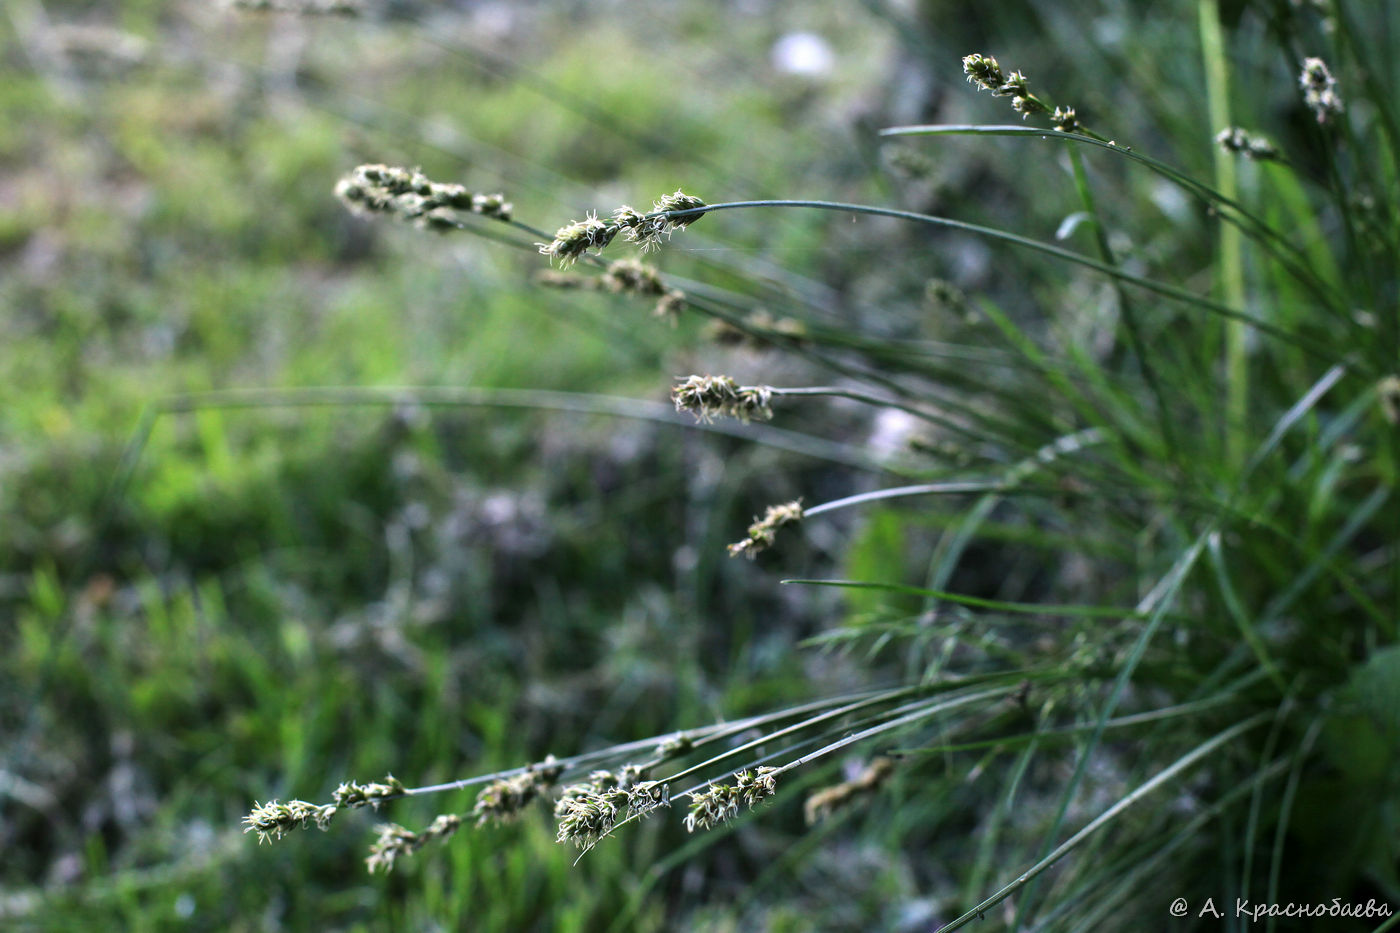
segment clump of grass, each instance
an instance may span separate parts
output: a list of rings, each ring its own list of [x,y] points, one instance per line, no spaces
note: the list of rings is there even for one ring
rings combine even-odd
[[[690,730],[684,742],[656,736],[650,759],[629,744],[392,796],[414,796],[486,782],[477,817],[517,813],[567,779],[554,802],[558,840],[583,851],[687,796],[686,830],[709,830],[780,794],[788,775],[858,743],[902,741],[862,775],[807,797],[809,823],[885,786],[894,758],[929,777],[922,801],[954,792],[970,774],[997,779],[967,819],[979,829],[976,857],[959,877],[953,930],[1016,896],[1011,927],[1092,928],[1121,907],[1144,919],[1162,908],[1140,892],[1166,866],[1199,904],[1222,858],[1233,888],[1273,902],[1296,888],[1313,898],[1315,852],[1348,860],[1325,880],[1348,897],[1394,885],[1395,841],[1347,818],[1362,844],[1338,843],[1330,819],[1302,818],[1300,801],[1346,796],[1379,826],[1398,800],[1391,776],[1397,718],[1384,684],[1400,676],[1395,646],[1400,608],[1400,397],[1395,374],[1400,345],[1396,269],[1375,259],[1372,243],[1400,244],[1397,179],[1384,161],[1400,148],[1393,102],[1373,84],[1345,85],[1319,57],[1283,83],[1330,133],[1321,175],[1307,176],[1309,161],[1240,127],[1194,128],[1189,144],[1204,153],[1214,144],[1260,163],[1254,187],[1241,185],[1225,153],[1208,180],[1084,128],[1076,112],[1032,93],[1027,76],[976,53],[962,60],[967,79],[1027,116],[1047,116],[1059,135],[1024,127],[897,127],[885,132],[905,137],[995,134],[1029,145],[1069,146],[1073,187],[1094,238],[1088,253],[1012,231],[891,207],[812,200],[704,202],[676,191],[644,213],[626,207],[563,225],[538,251],[563,269],[581,261],[609,269],[597,286],[553,273],[548,283],[665,296],[674,288],[658,270],[606,268],[597,255],[620,235],[650,250],[700,216],[734,210],[815,210],[891,218],[977,236],[1107,281],[1088,318],[1107,331],[1097,352],[1076,341],[1086,290],[1017,312],[940,287],[914,300],[975,307],[986,325],[938,366],[924,347],[883,334],[815,334],[794,350],[839,376],[840,386],[785,389],[693,375],[672,389],[676,408],[706,419],[770,420],[774,396],[837,396],[914,419],[978,450],[975,468],[922,461],[922,483],[880,486],[804,510],[800,500],[770,507],[728,551],[750,557],[776,546],[779,531],[839,508],[881,509],[845,564],[866,577],[788,582],[841,588],[866,609],[830,635],[827,644],[871,642],[904,677],[901,685]],[[1215,287],[1194,268],[1122,260],[1081,153],[1090,153],[1178,191],[1220,220],[1219,241],[1203,252]],[[1215,5],[1205,1],[1199,23],[1218,127],[1229,67]],[[247,820],[266,839],[334,813],[297,801],[260,806]],[[384,829],[370,864],[383,867],[462,826],[460,820],[420,833]],[[760,310],[692,290],[684,301],[699,314],[739,327]],[[378,171],[351,202],[387,204],[422,187]],[[1366,74],[1365,48],[1338,16],[1340,74]],[[995,379],[958,372],[992,349],[1012,361]],[[1366,211],[1367,236],[1351,189],[1384,190]],[[976,544],[988,549],[976,576],[968,568]],[[1345,233],[1333,243],[1306,232],[1335,228]],[[1379,138],[1375,152],[1354,148],[1354,139]],[[896,500],[917,500],[924,508],[895,511]],[[1052,888],[1046,872],[1064,863]]]

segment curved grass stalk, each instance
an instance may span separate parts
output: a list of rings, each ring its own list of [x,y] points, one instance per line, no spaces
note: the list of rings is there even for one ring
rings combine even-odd
[[[1087,773],[1088,764],[1102,737],[1103,726],[1116,710],[1149,644],[1165,619],[1166,612],[1209,541],[1209,536],[1217,531],[1226,513],[1223,506],[1210,520],[1204,529],[1139,604],[1138,611],[1151,613],[1146,624],[1125,659],[1108,698],[1099,714],[1094,731],[1078,759],[1075,770],[1061,798],[1059,809],[1047,838],[1046,848],[1058,832],[1067,814],[1070,802]],[[1252,473],[1277,447],[1287,433],[1313,409],[1320,400],[1344,376],[1345,368],[1337,365],[1323,375],[1279,420],[1244,468],[1231,497],[1230,504],[1241,495]],[[1023,917],[1026,903],[1034,900],[1034,887],[1022,906]]]
[[[998,748],[1028,747],[1043,741],[1068,740],[1086,733],[1092,729],[1091,725],[1052,728],[1026,734],[948,745],[890,749],[888,753],[905,757],[920,755],[935,755]],[[1235,698],[1228,693],[1222,693],[1211,698],[1115,718],[1106,722],[1106,727],[1112,729],[1131,728],[1186,717],[1234,702]],[[1258,678],[1248,677],[1250,681]]]
[[[140,457],[159,417],[207,409],[240,409],[373,406],[384,407],[408,403],[432,407],[491,407],[536,409],[613,416],[703,430],[743,438],[769,446],[857,468],[892,473],[889,468],[851,453],[844,445],[792,431],[760,425],[746,427],[730,423],[694,425],[665,403],[612,396],[544,390],[420,386],[416,387],[326,387],[229,389],[179,395],[154,403],[147,410],[132,437],[118,469],[119,481],[111,494],[119,495]]]
[[[987,611],[1014,614],[1061,616],[1075,618],[1107,618],[1121,620],[1131,620],[1145,618],[1133,610],[1116,607],[1027,603],[987,599],[927,588],[889,583],[827,579],[807,579],[794,578],[779,580],[783,584],[822,586],[852,589],[864,589],[918,596]]]
[[[1065,454],[1075,452],[1104,440],[1103,432],[1092,428],[1065,436],[1043,447],[1033,456],[1022,461],[1009,470],[1004,478],[998,480],[931,483],[871,491],[828,502],[803,510],[803,517],[809,517],[838,509],[883,499],[932,494],[956,494],[976,492],[1004,492],[1016,488],[1022,480],[1037,468]]]
[[[1236,308],[1194,292],[1122,270],[1082,254],[1000,229],[944,217],[899,209],[832,201],[797,199],[765,199],[748,201],[722,202],[698,208],[665,212],[668,217],[675,218],[726,210],[758,208],[800,208],[834,211],[862,215],[891,217],[929,225],[951,228],[1012,244],[1099,272],[1109,277],[1176,301],[1197,307],[1226,319],[1248,324],[1278,341],[1328,362],[1337,362],[1331,348],[1318,345],[1311,340],[1289,332]]]
[[[961,678],[956,687],[978,681],[1010,679],[1014,682],[980,690],[967,690],[948,696],[923,697],[861,721],[879,720],[877,724],[862,728],[816,750],[796,758],[771,773],[776,776],[855,743],[942,712],[975,702],[1012,694],[1018,691],[1026,672],[1012,671],[978,677]],[[888,691],[886,696],[874,697],[836,709],[750,741],[658,780],[659,784],[668,785],[778,740],[807,730],[822,723],[832,721],[864,708],[931,691],[928,684]],[[778,750],[746,763],[746,768],[783,756],[792,751],[791,747]],[[642,818],[645,814],[633,812],[612,826],[608,835],[628,824]],[[713,782],[708,779],[671,796],[681,796],[701,790]],[[582,849],[580,859],[594,846],[595,842]],[[1049,675],[1053,678],[1069,675]]]
[[[1209,536],[1207,546],[1211,560],[1211,564],[1226,611],[1235,622],[1244,640],[1270,678],[1280,690],[1287,690],[1281,673],[1258,632],[1258,626],[1250,621],[1230,578],[1224,559],[1219,530]]]
[[[636,751],[654,748],[673,740],[690,739],[689,750],[694,750],[757,727],[828,708],[878,699],[890,691],[886,688],[827,698],[733,721],[673,732],[609,746],[594,751],[556,760],[555,764],[564,766],[566,772],[590,763],[623,758]],[[451,791],[518,775],[545,763],[536,763],[454,781],[405,789],[402,796],[412,796]]]
[[[779,768],[776,773],[780,774],[811,762],[841,749],[883,733],[957,707],[1012,694],[1020,689],[1019,683],[960,695],[950,699],[940,699],[923,707],[900,715],[893,719],[846,736],[815,751],[797,758]]]
[[[1310,725],[1293,757],[1288,779],[1280,806],[1271,860],[1267,897],[1268,903],[1277,903],[1279,891],[1279,882],[1282,871],[1282,861],[1287,833],[1293,814],[1293,807],[1301,778],[1302,768],[1319,736],[1326,721],[1320,714]],[[1274,931],[1277,917],[1270,915],[1266,930]]]
[[[903,397],[918,399],[923,398],[898,381],[873,370],[855,367],[804,345],[803,341],[790,335],[767,333],[764,338],[799,356],[807,358],[839,374],[873,383]],[[907,410],[923,420],[965,437],[980,441],[985,436],[976,429],[944,416],[921,409],[916,412],[912,408]],[[686,304],[705,314],[749,334],[755,331],[746,320],[690,295]],[[959,400],[940,395],[939,400],[945,407],[964,410],[972,419],[992,426],[994,420],[984,411],[978,411]],[[512,219],[500,222],[547,240],[552,235],[517,220]],[[1024,449],[1025,445],[1015,440],[1010,433],[1011,426],[997,419],[994,426],[1002,431],[1002,441],[1013,447]],[[684,216],[704,212],[707,208],[654,212],[644,217]],[[607,268],[607,263],[594,253],[586,252],[577,258],[597,268]],[[457,229],[469,229],[466,224],[458,223]],[[670,283],[670,277],[661,277],[662,282]]]
[[[1335,316],[1350,323],[1348,309],[1339,302],[1334,291],[1313,272],[1301,248],[1287,239],[1284,235],[1232,197],[1153,157],[1144,155],[1131,148],[1081,134],[1067,134],[1015,125],[934,124],[891,127],[880,130],[880,135],[893,136],[976,135],[1032,137],[1061,140],[1093,146],[1111,151],[1140,164],[1216,209],[1223,221],[1237,227],[1267,250],[1317,299]]]
[[[1164,842],[1152,840],[1143,848],[1151,849],[1145,858],[1125,874],[1119,875],[1110,870],[1105,873],[1107,879],[1096,887],[1102,888],[1112,884],[1112,890],[1105,894],[1090,889],[1080,900],[1091,898],[1092,908],[1073,930],[1080,931],[1098,930],[1110,919],[1123,901],[1151,886],[1147,882],[1162,863],[1179,848],[1199,838],[1206,825],[1216,819],[1247,793],[1257,796],[1268,783],[1283,775],[1289,762],[1280,758],[1261,768],[1247,780],[1233,788],[1196,816]],[[1074,905],[1052,911],[1042,920],[1042,927],[1049,927]]]
[[[1269,719],[1271,713],[1260,713],[1225,730],[1181,757],[1125,796],[1016,878],[989,897],[950,923],[941,928],[940,933],[949,933],[984,915],[986,911],[1025,886],[1099,830],[1110,823],[1125,811],[1207,755]]]

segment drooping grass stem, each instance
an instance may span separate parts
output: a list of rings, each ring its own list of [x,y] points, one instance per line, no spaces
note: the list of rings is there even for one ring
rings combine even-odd
[[[1235,199],[1158,159],[1143,154],[1129,147],[1081,134],[1065,134],[1012,125],[982,125],[943,124],[890,127],[879,131],[886,136],[926,136],[949,135],[1004,136],[1060,140],[1102,148],[1141,165],[1207,204],[1224,222],[1236,227],[1262,247],[1334,317],[1352,327],[1348,305],[1318,275],[1299,246],[1285,238],[1280,232]]]
[[[1085,267],[1159,295],[1194,306],[1227,319],[1250,325],[1277,340],[1327,362],[1337,363],[1332,349],[1254,317],[1239,309],[1189,290],[1128,272],[1082,254],[1004,230],[949,218],[893,208],[820,200],[794,199],[766,199],[709,204],[702,208],[670,212],[671,216],[691,215],[726,210],[760,208],[800,208],[834,211],[862,215],[891,217],[929,225],[950,228],[1009,243],[1067,262]]]

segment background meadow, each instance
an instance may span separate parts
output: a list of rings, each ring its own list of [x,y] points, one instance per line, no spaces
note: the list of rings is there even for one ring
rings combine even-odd
[[[1048,871],[991,907],[977,929],[1220,929],[1194,913],[1202,899],[1400,904],[1395,753],[1399,745],[1397,384],[1396,32],[1390,4],[1264,1],[727,3],[372,3],[359,16],[304,15],[176,0],[13,0],[0,15],[0,597],[0,925],[20,929],[937,930],[1038,864]],[[472,807],[473,789],[340,814],[334,826],[259,846],[242,824],[254,800],[326,800],[345,779],[439,783],[883,686],[933,687],[962,676],[1006,687],[1002,699],[853,746],[789,773],[773,801],[727,826],[691,835],[674,816],[627,825],[576,863],[542,806],[507,824],[469,828],[377,875],[363,861],[381,818],[414,827]],[[350,212],[333,194],[337,179],[361,163],[388,163],[508,198],[518,221],[544,231],[682,188],[710,203],[788,197],[877,205],[984,226],[1088,257],[1097,269],[971,230],[847,212],[781,208],[711,211],[647,257],[690,302],[671,322],[640,297],[548,285],[536,236],[473,216],[444,234]],[[1072,144],[964,80],[963,56],[990,53],[1115,146],[1171,166],[1175,176],[1103,148]],[[729,374],[741,385],[838,386],[848,397],[775,398],[773,420],[747,424],[671,411],[670,387],[689,374]],[[811,517],[752,562],[725,554],[769,504],[816,505],[897,485],[980,482],[964,492],[877,500]],[[808,826],[804,796],[860,774],[882,752],[897,763],[879,790]],[[1330,62],[1347,109],[1320,122],[1298,82],[1300,62],[1316,54]],[[1214,137],[1235,124],[1268,138],[1284,158],[1260,162],[1222,152]],[[882,128],[931,124],[1035,126],[1030,135],[881,135]],[[1325,929],[1376,929],[1374,918],[1314,921]],[[1062,861],[1044,859],[1085,826],[1096,826]],[[863,588],[782,583],[792,579],[862,581]]]

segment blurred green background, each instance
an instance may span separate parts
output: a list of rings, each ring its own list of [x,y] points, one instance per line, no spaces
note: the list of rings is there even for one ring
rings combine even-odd
[[[966,87],[958,62],[967,51],[1015,49],[1016,65],[1080,106],[1193,144],[1157,150],[1190,169],[1210,165],[1209,134],[1174,131],[1200,121],[1196,61],[1078,59],[1077,35],[1111,46],[1128,30],[1151,30],[1153,3],[1032,10],[1022,3],[421,3],[387,0],[359,18],[261,13],[200,1],[8,0],[0,17],[0,628],[0,924],[8,929],[421,930],[755,929],[927,929],[944,872],[926,848],[957,859],[961,799],[897,810],[900,787],[866,813],[803,833],[798,795],[738,829],[695,840],[660,820],[633,827],[576,865],[542,812],[511,826],[469,831],[377,878],[363,870],[372,813],[260,847],[239,826],[254,799],[326,800],[339,781],[394,774],[412,785],[445,781],[869,685],[882,669],[798,645],[840,619],[835,598],[777,586],[841,563],[869,577],[903,558],[907,543],[892,523],[830,523],[758,563],[728,561],[723,549],[768,502],[833,499],[880,478],[866,442],[900,428],[839,404],[796,412],[783,426],[822,434],[828,456],[803,456],[757,428],[738,438],[672,423],[514,407],[428,404],[407,388],[373,404],[209,403],[209,390],[440,386],[594,392],[664,402],[673,376],[706,371],[777,383],[824,378],[772,351],[718,344],[702,319],[666,326],[639,300],[537,287],[542,256],[479,236],[440,236],[349,215],[331,194],[337,177],[363,161],[418,166],[431,178],[507,194],[519,219],[543,229],[681,188],[711,201],[809,196],[933,210],[1050,239],[1075,202],[1061,163],[991,140],[882,144],[878,127],[909,122],[1008,122],[1000,105]],[[936,339],[977,323],[929,315],[923,287],[935,277],[996,296],[1014,313],[1041,290],[1103,287],[1028,262],[1013,282],[985,243],[834,214],[736,211],[704,218],[655,259],[666,273],[746,289],[779,316],[801,295],[805,324]],[[1130,256],[1204,250],[1204,220],[1162,190],[1140,188]],[[1157,68],[1162,93],[1131,114],[1114,111],[1112,68]],[[447,800],[399,802],[387,817],[411,827],[471,803],[471,792]]]

